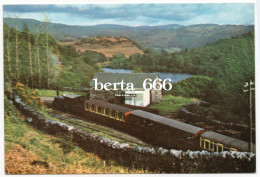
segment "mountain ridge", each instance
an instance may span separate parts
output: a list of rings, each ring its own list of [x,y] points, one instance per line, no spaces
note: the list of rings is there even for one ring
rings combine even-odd
[[[228,38],[240,35],[254,30],[254,25],[233,25],[203,24],[199,24],[184,26],[176,24],[172,24],[157,26],[130,26],[110,24],[103,24],[87,26],[76,26],[68,25],[57,23],[49,23],[49,30],[52,36],[57,40],[62,41],[70,39],[74,39],[97,36],[101,35],[104,36],[118,36],[116,37],[124,36],[136,42],[142,46],[148,48],[153,48],[158,50],[163,49],[178,49],[182,50],[186,48],[190,49],[193,48],[197,48],[209,43],[211,43],[223,38]],[[35,24],[39,25],[44,25],[45,22],[40,21],[32,19],[17,19],[18,27],[19,30],[22,30],[24,24],[28,24],[30,31],[33,32],[34,30]],[[13,18],[4,18],[4,22],[13,27],[15,19]]]

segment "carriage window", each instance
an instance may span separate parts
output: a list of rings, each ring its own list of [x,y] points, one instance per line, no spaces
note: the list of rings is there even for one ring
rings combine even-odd
[[[218,152],[218,148],[217,144],[214,144],[214,150],[212,151],[217,152]]]
[[[111,110],[111,118],[115,119],[115,111]]]
[[[109,113],[108,114],[111,119],[112,117],[112,111],[113,110],[109,109]]]
[[[101,114],[102,112],[102,107],[98,107],[97,110],[98,108],[98,113]]]
[[[210,141],[209,140],[205,140],[204,148],[206,149],[210,149]]]
[[[124,123],[125,119],[125,118],[123,113],[122,112],[121,118]]]
[[[91,105],[90,103],[90,111],[93,112],[94,112],[94,105]]]
[[[105,114],[108,118],[109,116],[109,109],[105,109]]]
[[[124,114],[120,112],[118,115],[119,122],[120,121],[124,122]]]
[[[106,109],[104,108],[102,108],[102,115],[106,115]]]
[[[201,136],[200,138],[200,147],[203,148],[204,148],[204,140]]]
[[[210,142],[210,146],[209,150],[212,151],[214,151],[214,143],[212,142]]]
[[[115,117],[118,121],[119,119],[119,112],[117,111],[115,111]]]
[[[98,106],[95,106],[95,112],[98,113]]]
[[[218,147],[218,152],[222,152],[223,150],[223,145],[218,143],[217,145]]]
[[[122,118],[122,113],[120,111],[118,114],[118,120],[121,121],[122,121],[122,119],[121,116]]]
[[[89,105],[90,104],[86,103],[85,108],[85,110],[89,110]]]

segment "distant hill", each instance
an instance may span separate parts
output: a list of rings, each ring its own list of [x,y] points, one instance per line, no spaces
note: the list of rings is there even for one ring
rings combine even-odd
[[[142,54],[144,53],[142,49],[138,48],[139,46],[129,39],[122,37],[102,36],[97,36],[99,37],[95,37],[85,38],[77,40],[64,42],[60,42],[60,44],[65,45],[66,45],[70,44],[75,46],[77,51],[84,52],[89,51],[93,51],[104,54],[107,57],[113,57],[113,55],[118,54],[124,54],[127,58],[131,55],[136,54]]]
[[[227,38],[243,34],[254,30],[254,25],[250,25],[246,26],[242,25],[228,25],[206,24],[200,24],[196,25],[184,26],[176,24],[165,25],[159,26],[137,26],[135,27],[119,25],[108,24],[88,26],[77,26],[67,25],[55,23],[50,23],[49,29],[53,37],[59,41],[64,40],[81,38],[101,35],[108,36],[123,36],[127,37],[136,42],[144,47],[148,47],[160,50],[160,49],[175,50],[188,48],[188,49],[201,47],[203,45],[217,41],[218,39]],[[36,20],[30,19],[17,19],[19,28],[21,31],[24,23],[28,24],[30,30],[34,31],[35,24],[41,26],[45,23]],[[11,18],[4,18],[4,22],[14,27],[14,23],[15,19]]]

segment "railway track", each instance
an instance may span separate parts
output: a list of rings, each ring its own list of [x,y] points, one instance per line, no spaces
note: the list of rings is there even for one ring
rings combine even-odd
[[[238,139],[244,140],[245,141],[246,140],[242,134],[245,133],[244,131],[240,130],[241,131],[234,129],[230,128],[230,126],[224,126],[220,124],[215,125],[211,124],[207,121],[193,121],[185,119],[176,119],[179,121],[191,124],[192,125],[196,126],[219,133]],[[52,116],[61,120],[66,121],[78,126],[89,129],[90,130],[94,130],[92,131],[103,133],[111,137],[119,139],[125,141],[127,141],[135,145],[147,146],[147,143],[146,145],[143,143],[137,143],[133,141],[122,138],[123,137],[116,136],[112,134],[104,132],[92,127],[91,125],[83,125],[79,123],[77,123],[74,121],[68,119],[71,118],[84,121],[85,123],[86,121],[83,117],[74,115],[74,114],[67,113],[53,109],[51,116]],[[110,130],[118,131],[119,130],[115,130],[109,127]],[[92,126],[93,124],[97,125],[97,124],[92,122]],[[125,133],[120,132],[120,133],[125,134]],[[140,142],[142,141],[140,140],[139,140]]]
[[[226,123],[215,120],[204,118],[184,118],[176,117],[177,115],[168,117],[169,118],[196,126],[209,130],[217,132],[224,135],[234,137],[232,138],[240,139],[246,141],[247,141],[247,132],[248,132],[247,128],[249,128],[245,125],[239,124]],[[50,107],[51,107],[52,100],[48,100],[47,102],[45,99],[45,104]],[[69,115],[78,119],[79,119],[79,117],[74,115]],[[253,131],[255,131],[254,128]]]
[[[88,122],[83,118],[82,117],[56,110],[52,110],[52,111],[50,114],[50,116],[72,124],[78,126],[76,127],[80,127],[96,132],[101,133],[110,137],[115,138],[118,140],[120,140],[129,144],[137,146],[149,146],[149,145],[136,138],[126,134],[117,130],[111,129],[113,128],[103,126]],[[117,132],[115,133],[110,133],[100,130],[101,129],[109,131],[112,132]],[[115,134],[119,133],[122,136],[115,135]],[[77,122],[79,121],[83,121],[81,123]],[[99,129],[97,128],[101,128]]]

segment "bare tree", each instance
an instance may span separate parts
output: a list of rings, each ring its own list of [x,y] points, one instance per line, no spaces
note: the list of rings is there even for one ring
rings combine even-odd
[[[31,87],[33,87],[33,76],[32,61],[32,51],[31,47],[32,49],[31,44],[31,35],[29,29],[28,32],[28,48],[29,52],[30,66],[31,80]]]
[[[40,62],[39,47],[39,37],[38,28],[36,24],[35,27],[35,32],[34,30],[35,36],[35,42],[36,52],[38,67],[38,85],[39,83],[38,87],[41,88],[41,66]]]
[[[10,28],[11,27],[7,26],[7,33],[6,46],[7,54],[8,66],[9,76],[13,75],[12,74],[11,64],[10,51],[10,44],[9,46],[10,40]],[[9,14],[8,17],[8,22],[9,22],[10,16]],[[7,24],[9,25],[9,23]]]
[[[19,79],[19,71],[20,73],[19,68],[19,39],[18,32],[19,34],[18,27],[18,23],[17,16],[15,16],[15,29],[16,43],[16,71],[18,81]]]
[[[45,13],[45,17],[44,19],[45,25],[46,41],[46,54],[47,70],[47,88],[49,88],[50,82],[50,61],[49,54],[49,50],[48,46],[49,48],[48,42],[49,44],[48,38],[49,28],[48,30],[49,26],[49,21],[50,23],[49,17],[47,13]]]

